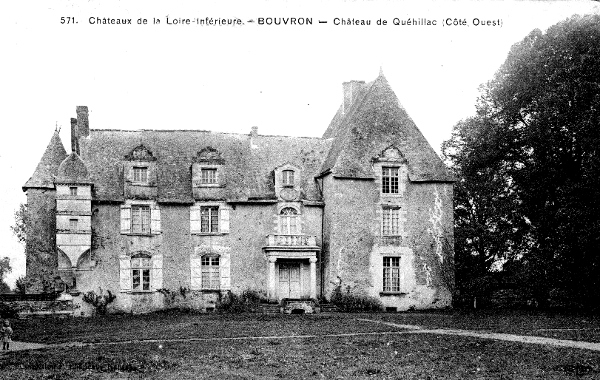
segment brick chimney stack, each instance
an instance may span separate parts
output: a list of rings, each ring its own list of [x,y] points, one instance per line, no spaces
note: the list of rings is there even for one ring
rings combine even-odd
[[[78,137],[89,137],[89,127],[88,110],[88,106],[77,106],[76,109],[77,117]]]
[[[344,82],[343,85],[343,108],[342,110],[345,115],[349,111],[361,90],[365,86],[365,81],[361,81],[353,80],[354,81]]]
[[[80,154],[79,150],[78,135],[78,130],[77,121],[79,121],[75,118],[71,118],[71,151],[77,153],[78,155]]]

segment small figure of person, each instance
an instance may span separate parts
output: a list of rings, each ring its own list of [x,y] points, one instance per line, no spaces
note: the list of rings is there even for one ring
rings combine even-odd
[[[9,346],[10,344],[13,333],[9,320],[5,320],[1,329],[0,328],[0,333],[2,338],[3,346],[3,350],[10,350]]]

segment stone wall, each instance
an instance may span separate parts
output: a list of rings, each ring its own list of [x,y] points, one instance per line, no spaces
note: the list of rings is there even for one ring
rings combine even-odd
[[[228,205],[230,212],[230,232],[225,234],[206,235],[190,233],[190,205],[161,204],[161,221],[162,233],[156,236],[142,237],[120,234],[120,204],[97,203],[92,206],[92,217],[93,239],[90,270],[77,272],[77,289],[84,293],[88,291],[105,292],[109,290],[118,296],[109,308],[109,312],[145,312],[166,307],[189,307],[197,309],[213,308],[219,297],[219,292],[204,291],[191,291],[191,270],[190,257],[199,246],[217,250],[226,249],[230,257],[230,275],[231,291],[237,293],[247,290],[253,290],[266,295],[267,288],[268,264],[262,248],[266,245],[266,235],[277,233],[277,204],[248,204]],[[178,294],[182,288],[186,293],[186,297],[178,296],[174,299],[159,292],[139,294],[121,292],[119,278],[119,257],[134,252],[144,246],[144,250],[163,256],[163,287],[169,294]],[[316,235],[317,245],[321,245],[321,207],[302,206],[302,233]]]
[[[27,192],[28,217],[26,251],[26,276],[28,284],[27,292],[36,293],[47,291],[53,291],[54,278],[57,274],[56,235],[56,210],[55,190],[47,189],[29,188]]]
[[[325,220],[324,257],[326,262],[324,296],[330,297],[334,288],[341,285],[343,291],[349,290],[355,294],[372,296],[380,299],[385,307],[399,310],[447,307],[451,305],[451,292],[454,284],[453,269],[453,222],[452,185],[441,183],[419,183],[407,181],[403,196],[401,217],[405,217],[402,238],[392,243],[381,242],[381,201],[380,186],[376,180],[358,179],[339,179],[330,175],[324,178]],[[383,256],[400,257],[401,290],[396,294],[383,294]]]

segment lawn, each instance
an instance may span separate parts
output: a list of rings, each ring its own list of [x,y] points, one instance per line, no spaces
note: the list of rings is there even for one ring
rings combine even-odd
[[[13,352],[0,356],[0,377],[14,379],[39,379],[81,378],[98,379],[133,378],[171,379],[190,378],[262,379],[279,378],[303,379],[310,378],[457,379],[531,379],[600,378],[600,356],[598,352],[460,337],[410,333],[391,326],[356,320],[362,318],[433,327],[448,327],[520,333],[546,328],[598,327],[598,319],[584,316],[550,315],[521,313],[447,313],[354,314],[284,315],[243,314],[239,315],[161,313],[136,316],[110,316],[103,318],[60,320],[14,321],[16,340],[56,343],[73,341],[98,343],[90,346],[72,347],[55,347],[32,351]],[[138,339],[153,339],[157,341],[113,344]],[[256,339],[252,338],[236,339],[255,336],[279,338]],[[185,342],[187,338],[206,339]],[[343,335],[361,332],[365,335]]]

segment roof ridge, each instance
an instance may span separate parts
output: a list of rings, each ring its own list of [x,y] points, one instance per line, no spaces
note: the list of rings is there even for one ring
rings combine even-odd
[[[133,130],[117,129],[90,129],[90,132],[150,132],[164,132],[168,133],[173,132],[201,132],[215,134],[222,134],[244,136],[250,136],[250,134],[241,133],[233,132],[228,132],[205,130],[179,129],[137,129]],[[257,137],[278,137],[301,138],[322,140],[322,137],[312,136],[301,136],[279,135],[264,135],[258,134]]]

